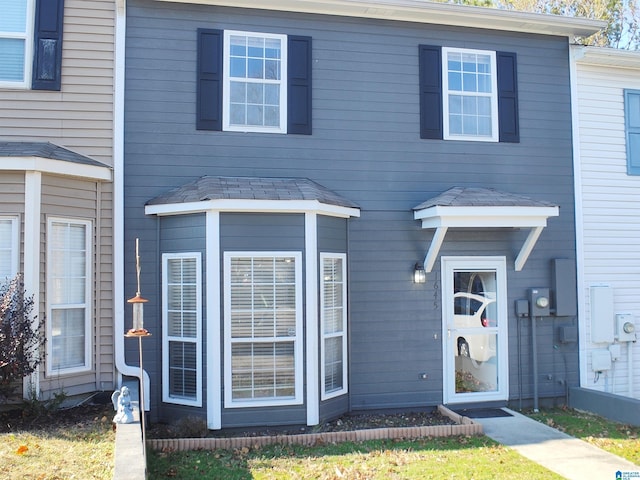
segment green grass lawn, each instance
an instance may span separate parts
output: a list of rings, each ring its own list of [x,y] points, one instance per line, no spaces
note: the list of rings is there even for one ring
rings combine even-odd
[[[556,409],[542,410],[538,413],[527,413],[528,416],[609,452],[624,458],[640,466],[640,427],[633,427],[615,422],[609,421],[599,416],[566,408],[558,408]]]
[[[495,479],[499,478],[520,479],[560,479],[557,475],[483,436],[435,438],[410,441],[371,441],[356,443],[329,444],[312,447],[275,445],[261,448],[246,448],[233,450],[197,451],[167,453],[148,451],[149,479],[176,478],[185,480],[218,479],[232,480],[303,479],[315,480],[326,479],[346,479],[350,480],[371,479]]]

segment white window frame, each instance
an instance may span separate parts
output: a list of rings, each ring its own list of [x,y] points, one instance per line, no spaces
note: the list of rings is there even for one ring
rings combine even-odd
[[[497,74],[496,51],[443,47],[442,50],[442,74],[443,96],[443,138],[446,140],[457,140],[474,141],[499,142],[498,94],[497,85]],[[491,101],[491,136],[477,135],[470,135],[450,134],[449,96],[453,94],[465,96],[480,97],[490,97]],[[462,54],[486,55],[490,57],[491,79],[491,91],[489,94],[481,92],[471,92],[466,94],[457,90],[450,91],[449,86],[449,79],[448,58],[451,53]]]
[[[321,325],[320,328],[322,340],[320,348],[321,350],[321,399],[326,400],[348,393],[348,372],[347,313],[347,282],[346,253],[328,253],[320,252],[320,303],[321,307],[320,318]],[[338,258],[342,263],[342,283],[341,287],[342,291],[342,327],[341,331],[328,334],[325,333],[325,321],[326,317],[325,308],[325,288],[327,284],[323,276],[324,266],[324,260],[337,260]],[[326,389],[325,354],[325,344],[328,339],[337,338],[341,337],[342,349],[342,374],[343,386],[339,389],[328,391]]]
[[[182,252],[178,253],[162,253],[162,328],[163,332],[162,347],[162,380],[163,402],[188,406],[201,407],[202,402],[202,281],[201,252]],[[168,261],[177,259],[196,259],[196,337],[174,336],[169,335],[168,320]],[[184,343],[195,343],[196,347],[196,398],[172,395],[169,389],[169,345],[172,341]]]
[[[50,235],[52,234],[54,223],[63,223],[69,225],[84,225],[85,231],[85,302],[76,304],[61,304],[57,305],[52,303],[52,294],[47,294],[47,323],[46,332],[47,338],[46,347],[48,360],[46,370],[48,375],[60,375],[72,374],[87,371],[92,368],[92,350],[93,332],[91,331],[93,311],[92,286],[93,282],[93,254],[92,249],[94,233],[93,235],[93,221],[74,218],[58,217],[48,217],[47,222],[47,284],[49,289],[53,289],[55,281],[52,275],[51,261],[54,256],[51,247]],[[53,337],[52,327],[53,311],[57,309],[68,309],[71,308],[84,308],[85,318],[84,324],[85,332],[84,365],[66,368],[53,368]]]
[[[10,280],[17,275],[19,262],[19,236],[20,216],[0,215],[0,221],[7,221],[11,222],[10,254],[10,270],[8,276],[5,278],[0,277],[0,283],[6,281]]]
[[[303,349],[304,340],[303,336],[302,267],[302,253],[298,251],[289,252],[283,251],[253,251],[249,252],[224,252],[224,393],[224,408],[266,407],[271,406],[302,405],[303,401],[303,370],[304,366]],[[295,264],[295,337],[286,337],[294,343],[294,396],[285,398],[274,397],[265,399],[252,399],[234,400],[232,389],[232,342],[246,342],[250,340],[232,339],[231,332],[231,260],[238,258],[294,258]],[[278,337],[267,337],[261,340],[267,342],[272,342]]]
[[[31,77],[33,58],[33,37],[35,10],[35,0],[27,0],[26,9],[26,19],[25,32],[16,32],[0,31],[0,39],[18,39],[24,40],[25,44],[24,54],[23,81],[18,81],[0,80],[0,88],[7,88],[26,89],[31,87]]]
[[[287,134],[287,62],[288,58],[287,47],[287,35],[256,32],[224,30],[223,76],[223,131],[232,131],[266,133],[276,133]],[[261,79],[254,82],[264,84],[270,83],[277,84],[280,86],[279,127],[275,127],[251,125],[232,125],[230,119],[230,84],[232,79],[230,75],[230,36],[243,36],[260,37],[266,39],[278,39],[281,43],[281,67],[279,80],[267,80]],[[251,82],[250,78],[245,80]]]

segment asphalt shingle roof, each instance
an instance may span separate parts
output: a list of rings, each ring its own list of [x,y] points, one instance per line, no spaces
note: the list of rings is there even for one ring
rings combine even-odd
[[[315,182],[305,178],[280,178],[246,177],[205,176],[172,190],[148,201],[146,205],[174,204],[226,199],[279,200],[315,200],[325,204],[354,208],[359,208],[357,204]]]
[[[49,142],[6,142],[0,142],[0,157],[38,157],[48,159],[58,160],[87,165],[104,167],[108,165]]]
[[[474,206],[504,206],[527,207],[548,207],[557,206],[551,203],[532,199],[528,197],[505,192],[498,191],[493,189],[470,187],[454,187],[439,195],[428,200],[413,208],[413,210],[421,210],[432,207],[439,206],[467,207]]]

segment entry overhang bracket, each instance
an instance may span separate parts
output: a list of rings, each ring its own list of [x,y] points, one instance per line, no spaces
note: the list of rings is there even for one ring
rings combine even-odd
[[[559,215],[559,207],[555,206],[467,206],[463,207],[441,206],[432,206],[414,211],[414,219],[422,221],[422,229],[436,228],[424,261],[425,272],[431,272],[436,260],[448,229],[452,227],[481,229],[482,228],[530,228],[530,232],[524,242],[514,262],[515,271],[521,271],[547,223],[547,218]]]

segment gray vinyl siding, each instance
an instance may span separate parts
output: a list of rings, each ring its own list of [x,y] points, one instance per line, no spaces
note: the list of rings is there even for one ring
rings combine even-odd
[[[207,304],[206,299],[206,281],[205,214],[194,214],[174,217],[163,217],[159,219],[159,235],[160,255],[166,253],[201,253],[202,287],[203,330],[200,338],[205,339],[207,334],[206,313]],[[163,332],[162,328],[161,293],[162,289],[160,268],[161,260],[161,255],[158,259],[158,302],[149,309],[145,306],[145,327],[158,337],[158,346],[152,349],[151,353],[145,357],[145,368],[150,376],[152,410],[157,409],[162,398],[162,351],[161,344]],[[205,417],[206,407],[206,395],[202,394],[203,408],[164,403],[162,409],[162,420],[169,422],[184,415]],[[203,342],[202,355],[202,368],[201,375],[204,392],[207,387],[207,345]],[[138,352],[136,345],[129,345],[127,352],[132,363]]]
[[[361,217],[348,220],[350,397],[351,410],[434,406],[442,401],[441,277],[439,259],[424,285],[412,284],[412,266],[423,259],[433,234],[413,219],[412,208],[454,186],[489,187],[559,204],[561,216],[550,219],[522,272],[515,272],[512,264],[528,232],[513,229],[449,231],[441,255],[504,255],[507,261],[509,319],[510,399],[531,398],[530,342],[528,321],[517,321],[512,305],[532,287],[550,286],[551,258],[575,259],[575,245],[568,52],[567,38],[387,21],[323,16],[135,0],[128,3],[125,175],[126,243],[143,236],[148,252],[155,250],[153,219],[144,217],[142,207],[147,200],[204,175],[307,177],[361,205]],[[309,136],[195,131],[196,29],[213,28],[305,35],[313,37],[313,134]],[[428,140],[419,139],[418,44],[517,52],[520,144]],[[564,395],[561,381],[573,384],[577,376],[577,345],[556,345],[556,320],[543,319],[538,327],[539,376],[554,375],[554,382],[540,381],[540,397]],[[234,237],[222,235],[223,250],[260,248],[288,250],[296,242],[280,224],[277,238],[265,229],[259,239],[252,237],[256,224]],[[342,240],[319,239],[320,250],[338,248]],[[221,215],[223,233],[241,215]],[[259,418],[261,412],[251,410],[247,422]],[[239,409],[232,414],[244,418],[247,412]],[[132,274],[127,274],[127,290],[131,290]]]

